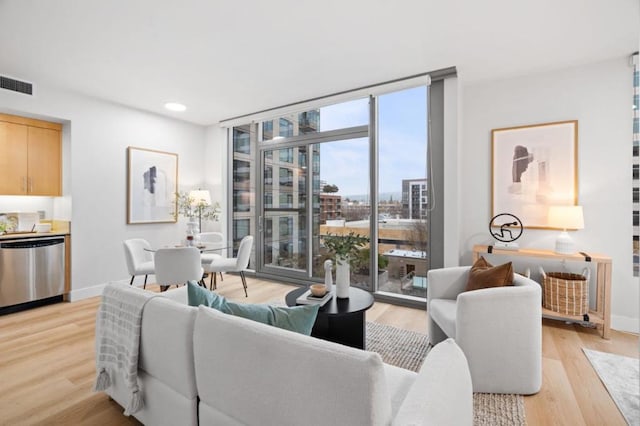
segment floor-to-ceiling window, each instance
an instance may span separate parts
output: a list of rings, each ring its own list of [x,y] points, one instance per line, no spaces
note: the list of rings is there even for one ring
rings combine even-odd
[[[373,96],[255,121],[250,124],[235,126],[231,131],[234,154],[232,165],[233,222],[230,226],[236,244],[247,232],[256,236],[256,246],[252,266],[258,274],[284,277],[298,282],[321,281],[324,275],[322,264],[329,255],[322,240],[327,234],[342,235],[353,232],[369,238],[370,242],[352,263],[351,285],[390,295],[424,298],[428,287],[426,273],[431,266],[430,216],[435,207],[430,199],[434,182],[427,166],[429,91],[425,84]]]
[[[426,297],[426,274],[429,268],[429,258],[428,253],[429,187],[430,182],[427,165],[427,87],[421,86],[379,96],[377,120],[378,160],[378,267],[380,271],[378,281],[378,291],[411,296]]]

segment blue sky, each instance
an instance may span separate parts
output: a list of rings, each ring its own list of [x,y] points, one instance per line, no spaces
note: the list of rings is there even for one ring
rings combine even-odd
[[[423,178],[426,174],[426,87],[419,87],[379,96],[379,191],[401,193],[403,179]],[[368,143],[367,139],[352,140],[326,143],[321,145],[321,179],[338,186],[340,195],[357,195],[366,194],[369,188]],[[320,119],[322,131],[368,124],[368,98],[321,108]]]

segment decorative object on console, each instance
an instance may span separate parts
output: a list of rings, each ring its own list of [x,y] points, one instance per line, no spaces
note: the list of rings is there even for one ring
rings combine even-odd
[[[509,213],[499,213],[492,218],[489,224],[489,229],[491,236],[499,242],[494,245],[498,248],[517,250],[519,247],[515,241],[522,236],[523,230],[523,225],[519,218]],[[512,231],[511,227],[517,227],[517,231]],[[498,228],[495,231],[494,228]]]
[[[323,239],[324,244],[330,252],[335,255],[336,263],[336,298],[349,298],[350,274],[350,263],[354,261],[358,258],[358,254],[359,248],[363,247],[369,241],[368,237],[362,236],[351,231],[346,235],[337,235],[327,234]]]
[[[139,148],[127,147],[128,159],[127,213],[127,224],[177,222],[174,198],[177,188],[178,154]]]
[[[572,254],[576,253],[576,249],[575,244],[567,232],[568,229],[572,230],[583,229],[584,225],[583,211],[582,206],[550,206],[548,213],[548,222],[551,227],[564,230],[556,238],[555,252],[562,254]]]
[[[541,228],[546,229],[551,226],[547,220],[547,208],[551,205],[574,205],[577,201],[577,136],[578,132],[577,121],[557,122],[492,130],[492,215],[507,211],[519,217],[527,228]]]

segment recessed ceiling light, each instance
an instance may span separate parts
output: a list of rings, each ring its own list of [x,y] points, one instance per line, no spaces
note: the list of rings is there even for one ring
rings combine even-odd
[[[173,111],[181,112],[186,110],[186,106],[182,104],[173,102],[169,102],[164,105],[166,109]]]

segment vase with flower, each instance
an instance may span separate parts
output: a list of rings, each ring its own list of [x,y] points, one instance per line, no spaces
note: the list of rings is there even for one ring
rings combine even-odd
[[[327,234],[323,239],[324,246],[335,256],[336,266],[336,298],[349,298],[350,274],[350,266],[358,257],[359,249],[364,246],[369,242],[369,238],[355,233],[352,231],[345,235],[337,235]]]
[[[210,220],[217,221],[221,212],[219,203],[212,203],[210,195],[208,190],[200,190],[200,189],[187,192],[176,192],[176,215],[188,218],[187,227],[187,231],[186,246],[197,245],[197,236],[202,230],[202,220],[206,221]]]

